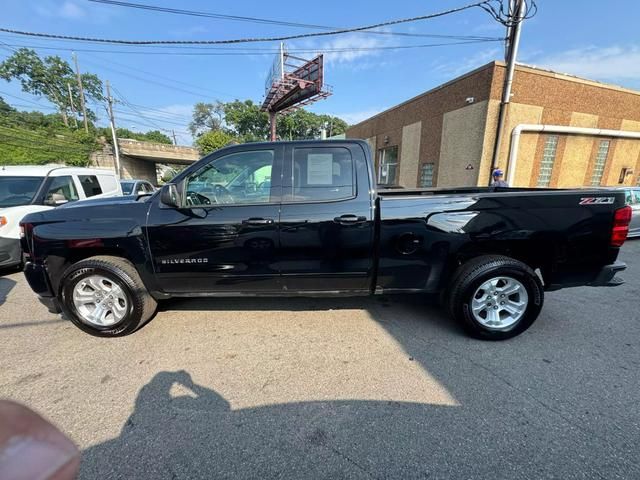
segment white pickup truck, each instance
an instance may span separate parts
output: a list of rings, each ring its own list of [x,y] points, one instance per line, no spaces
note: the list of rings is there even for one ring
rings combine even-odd
[[[112,170],[93,168],[67,167],[56,165],[46,165],[42,166],[0,166],[0,268],[20,265],[22,260],[19,239],[19,222],[26,214],[50,209],[69,202],[93,198],[121,196],[122,191],[118,178]]]

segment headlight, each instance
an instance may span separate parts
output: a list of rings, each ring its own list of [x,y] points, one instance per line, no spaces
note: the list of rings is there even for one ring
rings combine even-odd
[[[0,216],[0,227],[6,225],[8,223],[8,219],[6,217],[2,216]]]

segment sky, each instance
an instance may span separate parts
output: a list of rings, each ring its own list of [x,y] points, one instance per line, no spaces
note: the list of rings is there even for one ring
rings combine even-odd
[[[77,52],[80,68],[112,83],[118,100],[115,116],[118,126],[141,132],[156,129],[175,133],[179,144],[191,145],[192,139],[187,130],[194,102],[249,100],[261,103],[266,79],[279,43],[268,42],[219,47],[143,47],[106,45],[27,37],[0,32],[0,60],[12,55],[13,50],[27,45],[43,55],[58,55],[71,63],[71,49]],[[308,107],[311,111],[339,116],[352,125],[481,65],[505,56],[502,41],[436,46],[423,46],[461,41],[423,36],[428,35],[460,35],[491,38],[504,38],[504,27],[478,7],[442,17],[382,28],[383,34],[355,33],[287,41],[287,49],[309,51],[295,54],[310,57],[314,51],[325,52],[325,82],[332,87],[333,95]],[[638,34],[640,3],[636,0],[537,0],[538,13],[523,24],[518,62],[640,90],[640,38]],[[207,40],[263,37],[324,31],[316,29],[181,15],[96,3],[89,0],[3,0],[0,27],[41,33],[133,40]],[[350,2],[331,0],[320,2],[240,0],[211,2],[203,0],[176,2],[168,0],[126,0],[135,3],[229,15],[344,28],[433,13],[473,3],[473,0],[387,1]],[[22,93],[19,84],[0,80],[0,96],[22,110],[54,111],[45,99]],[[93,106],[102,125],[107,125],[103,107]]]

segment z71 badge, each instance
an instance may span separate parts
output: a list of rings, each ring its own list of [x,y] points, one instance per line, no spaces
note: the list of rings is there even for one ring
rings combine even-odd
[[[604,204],[613,204],[615,200],[615,197],[584,197],[580,199],[579,205]]]

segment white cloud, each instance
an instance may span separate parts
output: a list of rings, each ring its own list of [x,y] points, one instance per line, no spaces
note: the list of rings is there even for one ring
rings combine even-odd
[[[494,60],[501,58],[502,53],[499,48],[492,48],[479,51],[470,56],[458,60],[439,63],[434,66],[434,71],[451,79],[488,63]]]
[[[103,24],[107,23],[113,18],[119,15],[119,10],[106,5],[94,4],[87,5],[83,4],[78,0],[66,0],[62,1],[46,0],[40,0],[37,4],[33,5],[33,10],[38,15],[49,19],[54,18],[76,21],[82,21],[97,24]]]
[[[349,65],[350,67],[369,68],[378,64],[362,61],[365,59],[370,59],[381,55],[385,51],[376,49],[388,45],[390,36],[359,33],[353,33],[338,36],[318,44],[317,41],[309,41],[288,44],[289,50],[303,49],[306,50],[312,50],[318,53],[323,53],[326,65]],[[312,56],[309,54],[299,54],[302,56]]]
[[[375,109],[370,109],[359,111],[350,112],[334,114],[345,121],[350,125],[354,125],[363,121],[379,113],[384,110],[381,108],[373,108]]]
[[[534,58],[527,59],[527,63],[533,64],[559,72],[584,77],[595,80],[616,81],[640,80],[640,46],[636,45],[625,47],[616,46],[602,47],[590,46]]]
[[[74,19],[78,19],[82,18],[86,16],[86,12],[79,6],[71,1],[65,1],[60,9],[60,16],[64,18]]]
[[[170,30],[169,32],[172,36],[179,37],[187,37],[187,38],[195,36],[199,34],[206,33],[208,32],[208,29],[201,25],[194,25],[189,27]]]
[[[76,3],[70,0],[66,0],[62,4],[49,2],[40,3],[34,7],[35,10],[38,15],[46,17],[53,17],[69,19],[83,19],[86,15],[86,11]]]

